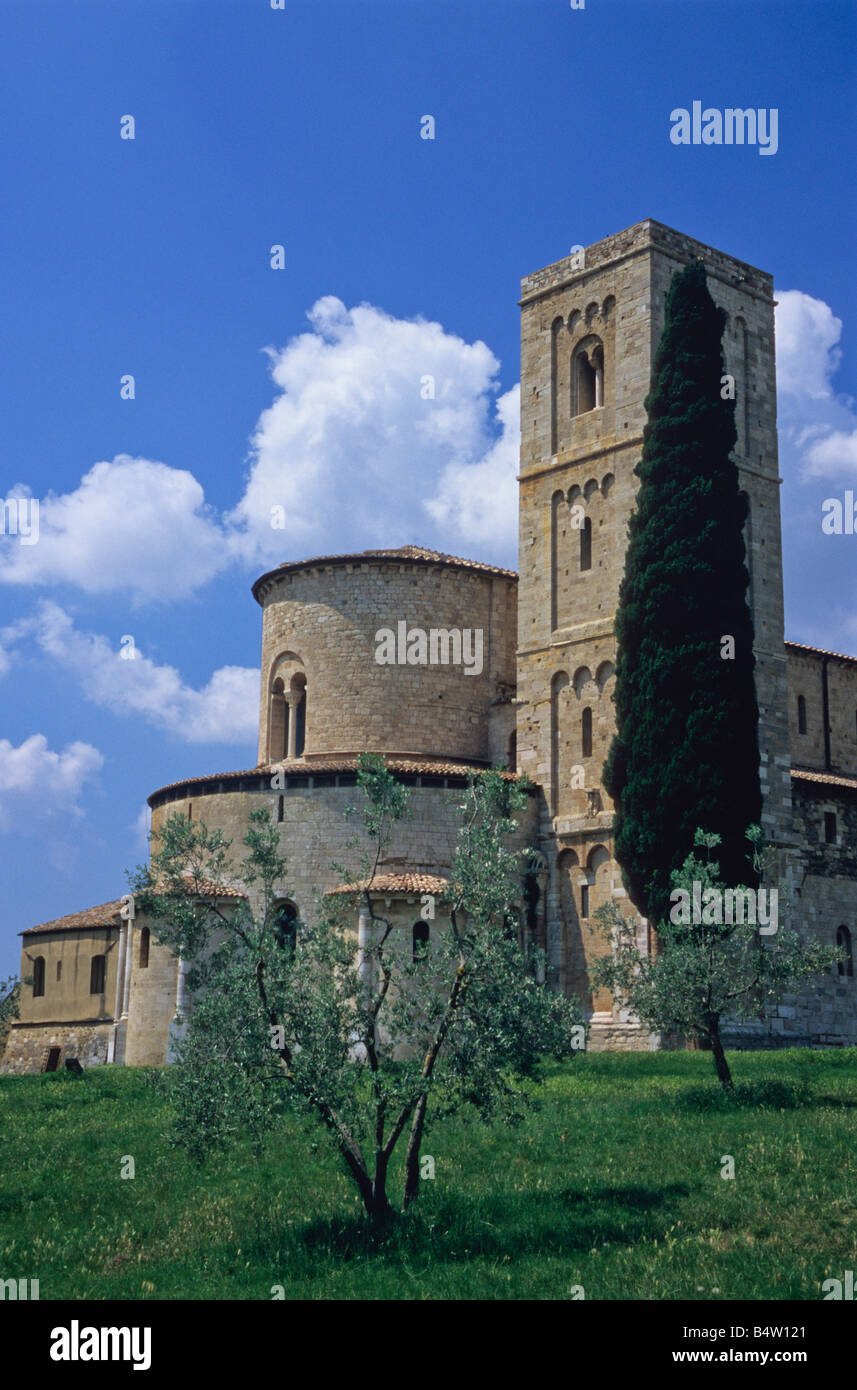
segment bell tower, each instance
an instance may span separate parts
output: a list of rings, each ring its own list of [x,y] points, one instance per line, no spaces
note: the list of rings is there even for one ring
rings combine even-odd
[[[652,366],[663,323],[665,297],[673,272],[696,257],[704,260],[711,294],[727,315],[724,343],[726,370],[735,380],[738,468],[751,507],[745,539],[751,580],[748,598],[753,612],[765,830],[770,840],[783,846],[792,839],[776,422],[772,277],[649,219],[526,277],[522,282],[521,458],[520,465],[517,749],[519,768],[543,788],[540,846],[550,866],[547,936],[550,971],[556,986],[580,994],[604,1029],[617,1027],[608,999],[588,995],[586,960],[602,946],[587,928],[593,910],[610,896],[623,896],[620,872],[612,857],[612,804],[601,784],[601,770],[614,733],[614,621],[637,478]]]

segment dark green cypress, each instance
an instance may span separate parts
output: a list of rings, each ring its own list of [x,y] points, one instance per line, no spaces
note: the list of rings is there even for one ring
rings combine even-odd
[[[636,907],[655,922],[668,913],[671,874],[692,850],[696,827],[721,834],[720,873],[726,884],[750,883],[745,830],[761,819],[757,704],[753,674],[753,625],[746,597],[749,580],[742,529],[748,512],[731,452],[736,442],[735,401],[721,399],[723,313],[710,296],[701,260],[675,273],[666,298],[664,328],[655,358],[641,459],[635,471],[641,482],[632,518],[616,620],[618,650],[615,695],[617,729],[604,770],[604,783],[617,806],[614,824],[615,852]],[[727,635],[735,638],[735,659],[721,659],[721,641]]]

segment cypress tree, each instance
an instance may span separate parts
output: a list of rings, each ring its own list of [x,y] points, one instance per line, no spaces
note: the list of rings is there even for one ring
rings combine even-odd
[[[761,820],[757,704],[753,674],[753,625],[745,594],[749,583],[742,530],[748,510],[731,452],[736,442],[734,400],[721,398],[723,313],[710,296],[701,260],[675,273],[666,298],[664,328],[655,358],[641,458],[635,471],[641,482],[632,518],[616,619],[618,650],[615,693],[617,729],[604,770],[604,784],[615,801],[614,846],[629,892],[640,911],[656,923],[668,914],[671,875],[692,851],[696,827],[721,835],[720,863],[723,880],[730,886],[754,881],[748,871],[746,829]],[[726,637],[734,638],[734,660],[724,658]]]

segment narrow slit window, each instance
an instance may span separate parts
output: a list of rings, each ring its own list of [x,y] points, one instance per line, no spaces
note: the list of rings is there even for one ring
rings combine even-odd
[[[103,955],[95,955],[91,961],[90,986],[90,994],[101,994],[105,991],[106,968],[106,957]]]
[[[592,561],[592,522],[590,517],[586,517],[580,530],[580,571],[587,571],[591,569]]]
[[[843,925],[837,929],[836,938],[836,945],[842,954],[838,962],[838,974],[842,977],[853,977],[853,954],[851,933],[848,927]]]
[[[592,709],[588,707],[582,711],[582,727],[581,750],[583,758],[592,756]]]
[[[420,920],[413,924],[412,933],[412,957],[415,962],[422,959],[428,952],[430,932],[428,921]]]

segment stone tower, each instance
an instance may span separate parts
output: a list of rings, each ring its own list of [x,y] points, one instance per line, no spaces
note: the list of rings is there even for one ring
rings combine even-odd
[[[612,857],[612,804],[601,784],[601,770],[613,733],[614,616],[623,572],[628,520],[633,510],[651,370],[663,323],[665,297],[673,272],[696,257],[704,260],[711,294],[727,315],[724,343],[726,371],[735,378],[738,468],[751,507],[746,533],[754,630],[765,829],[771,841],[785,847],[792,839],[776,416],[772,277],[648,219],[522,280],[522,337],[517,750],[519,768],[543,788],[540,845],[550,867],[547,946],[554,982],[563,989],[583,995],[593,1013],[593,1033],[615,1046],[634,1024],[615,1016],[608,997],[589,995],[586,960],[603,947],[588,929],[591,915],[610,895],[623,896],[620,872]]]

